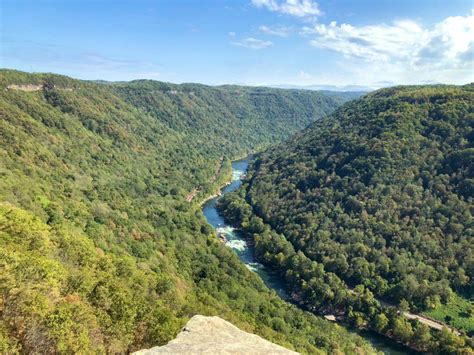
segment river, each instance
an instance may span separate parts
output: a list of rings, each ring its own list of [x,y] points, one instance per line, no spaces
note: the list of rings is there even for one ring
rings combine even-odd
[[[209,224],[213,226],[218,233],[223,233],[226,237],[226,245],[234,250],[244,264],[251,270],[259,275],[267,286],[275,291],[284,300],[289,301],[290,297],[286,291],[282,280],[276,275],[271,272],[263,265],[255,261],[253,247],[247,243],[245,238],[240,231],[226,224],[223,218],[218,212],[216,208],[217,201],[221,197],[216,197],[207,201],[203,206],[203,213]],[[389,355],[415,354],[415,352],[379,334],[369,331],[362,331],[357,332],[368,341],[377,350]],[[223,188],[221,196],[238,189],[242,184],[242,179],[245,175],[249,162],[249,158],[232,162],[232,178],[231,183]]]

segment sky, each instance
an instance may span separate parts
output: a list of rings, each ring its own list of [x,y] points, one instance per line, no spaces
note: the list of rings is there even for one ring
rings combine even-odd
[[[326,85],[340,88],[358,86],[374,88],[399,84],[417,84],[434,83],[463,84],[474,81],[474,2],[468,0],[181,0],[0,0],[0,67],[35,72],[55,72],[82,79],[124,80],[152,79],[177,83],[196,82],[213,85],[222,84],[320,86]]]

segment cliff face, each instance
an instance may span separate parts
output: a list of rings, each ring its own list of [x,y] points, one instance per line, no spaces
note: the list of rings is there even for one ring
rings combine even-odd
[[[196,315],[189,321],[175,339],[164,346],[141,350],[133,354],[139,355],[170,354],[266,354],[299,354],[263,339],[259,336],[242,331],[230,323],[218,317],[208,317]]]

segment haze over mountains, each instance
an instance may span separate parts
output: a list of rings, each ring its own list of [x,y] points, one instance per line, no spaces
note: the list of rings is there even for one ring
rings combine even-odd
[[[315,84],[309,85],[300,85],[282,84],[277,85],[271,85],[271,87],[286,89],[300,89],[305,90],[328,91],[352,92],[363,94],[379,88],[380,87],[373,87],[358,85],[345,85],[341,86],[333,85],[319,85]],[[387,87],[394,85],[386,84],[388,85],[382,85]]]

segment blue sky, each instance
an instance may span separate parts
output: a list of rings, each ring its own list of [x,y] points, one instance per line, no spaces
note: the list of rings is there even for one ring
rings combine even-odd
[[[163,0],[0,0],[0,66],[35,72],[56,72],[83,79],[125,80],[145,78],[174,82],[199,82],[209,84],[233,83],[255,85],[358,85],[376,87],[395,84],[409,84],[438,82],[459,84],[474,81],[473,66],[474,28],[472,2],[464,0],[380,0],[376,1],[360,0]]]

